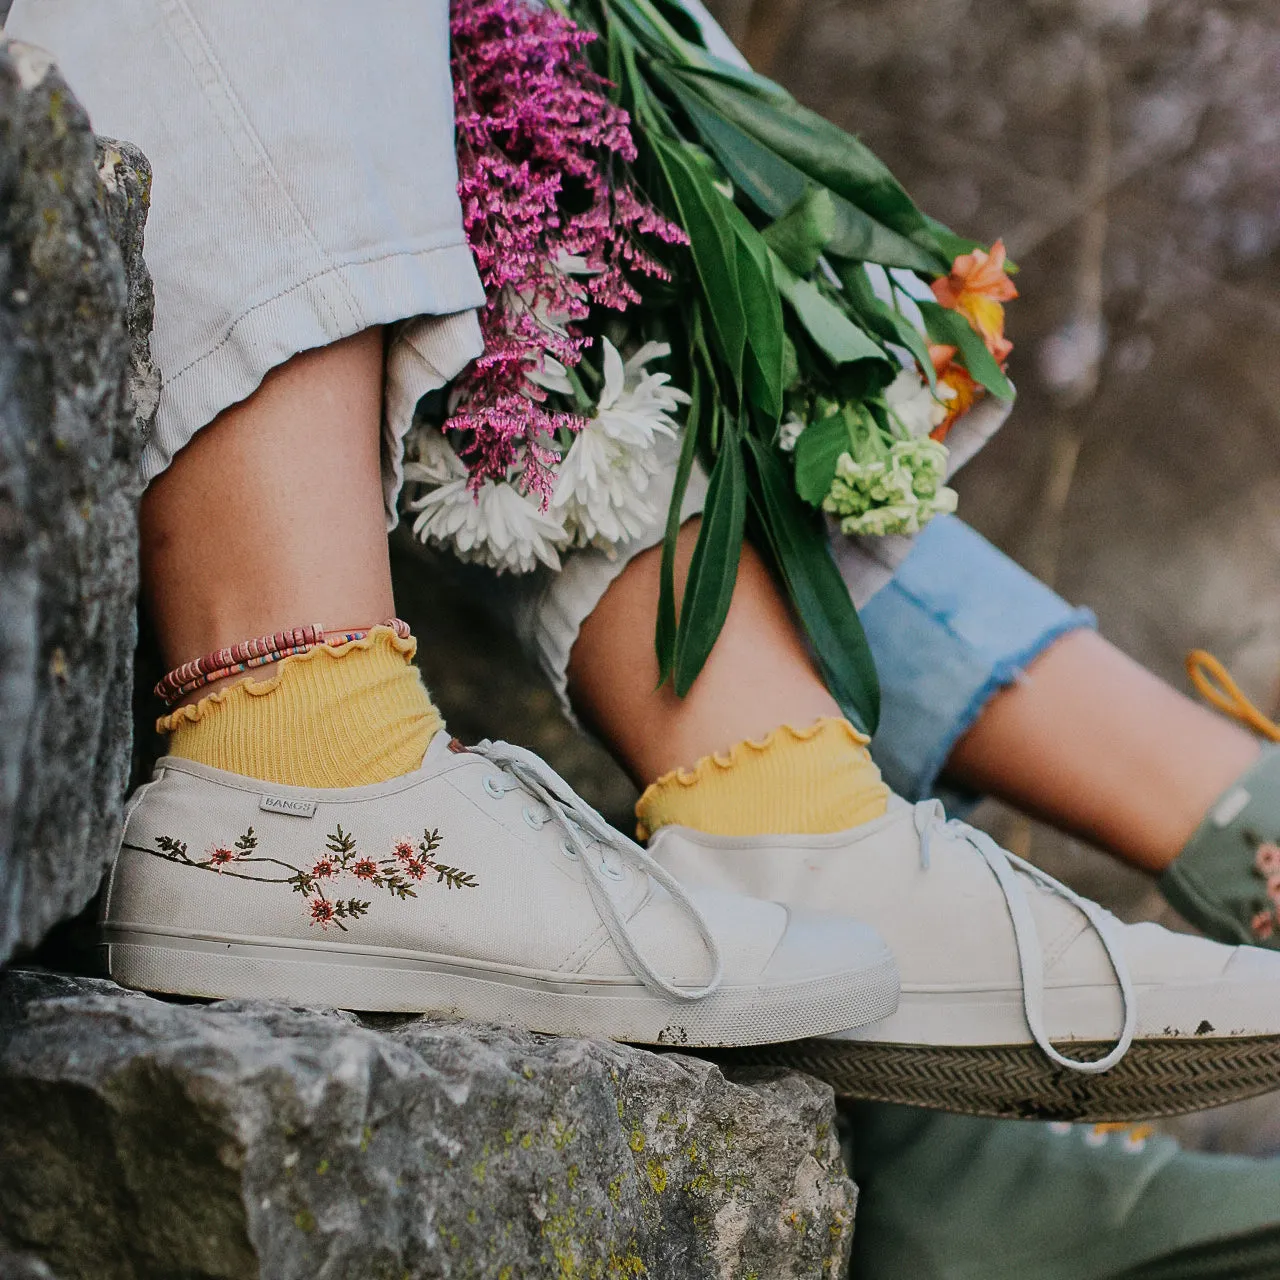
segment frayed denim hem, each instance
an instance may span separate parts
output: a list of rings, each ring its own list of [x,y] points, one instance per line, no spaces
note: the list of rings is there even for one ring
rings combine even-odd
[[[860,611],[881,680],[883,716],[871,749],[890,786],[910,801],[937,795],[957,811],[971,806],[978,797],[939,789],[938,778],[953,747],[997,692],[1020,679],[1028,666],[1046,649],[1070,631],[1097,626],[1092,612],[1073,607],[958,520],[944,517],[931,523],[892,579]]]

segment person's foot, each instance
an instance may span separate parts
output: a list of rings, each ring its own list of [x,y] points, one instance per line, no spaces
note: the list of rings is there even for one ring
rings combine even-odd
[[[1048,1124],[978,1119],[881,1104],[856,1104],[848,1110],[852,1175],[860,1191],[851,1273],[857,1276],[949,1280],[1113,1280],[1120,1275],[1185,1280],[1250,1280],[1280,1274],[1280,1161],[1185,1152],[1170,1138],[1129,1126]]]
[[[356,788],[314,789],[271,784],[168,756],[130,803],[120,852],[105,895],[103,926],[109,971],[123,986],[204,997],[268,997],[363,1010],[437,1012],[518,1024],[544,1032],[693,1046],[741,1045],[826,1034],[883,1018],[896,1006],[897,976],[891,954],[870,928],[845,919],[714,890],[687,892],[632,842],[612,829],[536,756],[501,742],[465,748],[442,732],[433,739],[420,769],[387,782]]]
[[[1164,872],[1157,883],[1167,900],[1189,921],[1208,936],[1224,942],[1246,943],[1280,950],[1280,749],[1267,749],[1255,766],[1217,800],[1177,859]]]
[[[819,836],[713,837],[684,827],[664,826],[649,844],[654,858],[681,881],[757,894],[797,907],[821,905],[867,922],[887,940],[899,963],[903,990],[897,1012],[881,1022],[829,1038],[750,1055],[753,1061],[785,1062],[828,1080],[840,1095],[986,1115],[1061,1119],[1124,1120],[1189,1111],[1280,1088],[1280,956],[1257,949],[1228,947],[1147,924],[1125,925],[965,824],[947,820],[936,800],[913,806],[895,798],[885,816],[848,831]]]

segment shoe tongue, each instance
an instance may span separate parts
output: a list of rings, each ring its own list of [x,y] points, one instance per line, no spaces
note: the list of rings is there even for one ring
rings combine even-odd
[[[429,776],[440,772],[445,768],[460,754],[469,754],[463,744],[446,730],[442,729],[435,734],[429,743],[418,771]]]

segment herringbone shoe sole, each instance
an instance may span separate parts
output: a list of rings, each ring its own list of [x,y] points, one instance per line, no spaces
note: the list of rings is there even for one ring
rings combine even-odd
[[[1280,1037],[1142,1039],[1113,1069],[1093,1076],[1054,1066],[1035,1045],[937,1046],[812,1039],[715,1054],[724,1065],[769,1065],[801,1070],[831,1085],[839,1097],[912,1105],[980,1116],[1085,1122],[1126,1122],[1205,1109],[1280,1089]],[[1081,1060],[1102,1057],[1112,1045],[1071,1042],[1070,1053]]]

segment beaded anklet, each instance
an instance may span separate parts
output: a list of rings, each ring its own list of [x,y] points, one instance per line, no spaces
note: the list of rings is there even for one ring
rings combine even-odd
[[[169,706],[210,683],[325,646],[336,647],[366,638],[374,628],[328,633],[321,625],[314,624],[242,642],[213,652],[170,671],[155,686],[154,693]],[[411,633],[408,624],[396,617],[378,625],[391,628],[400,639],[408,639]]]

